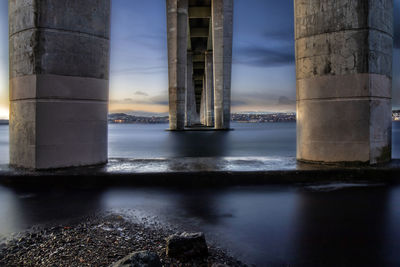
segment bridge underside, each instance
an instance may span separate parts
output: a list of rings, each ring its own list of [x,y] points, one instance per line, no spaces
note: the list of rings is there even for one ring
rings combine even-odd
[[[10,88],[10,165],[34,169],[44,169],[99,164],[107,162],[107,119],[109,63],[110,17],[110,0],[9,0]],[[391,160],[391,91],[393,35],[393,0],[295,0],[297,105],[297,159],[304,161],[331,163],[364,163],[373,164]],[[230,113],[233,19],[233,0],[166,0],[167,11],[170,130],[179,130],[200,123],[218,130],[230,128]]]
[[[170,130],[182,130],[186,127],[200,124],[218,129],[229,129],[230,123],[230,94],[232,50],[233,0],[184,0],[180,1],[172,0],[167,0],[168,55],[169,61],[169,90]]]
[[[196,112],[200,114],[201,99],[202,91],[206,84],[203,84],[205,75],[205,55],[207,51],[212,51],[212,35],[211,12],[211,0],[206,0],[200,1],[192,0],[189,1],[188,32],[188,51],[192,52],[193,70],[189,69],[186,71],[192,71],[193,75],[193,85],[195,90],[196,108]]]

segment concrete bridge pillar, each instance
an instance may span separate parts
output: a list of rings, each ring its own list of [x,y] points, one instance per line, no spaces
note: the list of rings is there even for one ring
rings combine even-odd
[[[201,94],[200,107],[199,114],[200,120],[200,124],[204,124],[205,119],[204,114],[205,114],[204,109],[205,108],[204,101],[204,92],[203,90]]]
[[[214,91],[213,70],[213,53],[209,51],[208,50],[205,54],[205,78],[206,100],[206,125],[212,127],[214,126]]]
[[[183,130],[185,123],[185,95],[186,79],[187,57],[187,36],[188,14],[188,0],[167,0],[167,28],[168,50],[168,61],[169,83],[169,116],[170,130]]]
[[[203,89],[201,94],[200,111],[200,123],[204,125],[208,124],[207,123],[207,113],[206,96],[205,80],[205,76],[203,79]]]
[[[193,53],[188,51],[187,54],[187,68],[186,89],[186,110],[185,114],[186,118],[186,126],[190,127],[191,126],[193,125],[195,119],[196,105],[195,98],[195,94],[193,82],[193,61],[192,59]]]
[[[10,164],[19,167],[38,169],[56,168],[104,163],[107,161],[107,120],[109,63],[110,13],[110,0],[72,0],[68,1],[50,0],[9,0],[10,85]]]
[[[233,17],[233,0],[212,0],[212,16],[213,50],[214,60],[213,58],[214,84],[214,103],[215,129],[230,129],[231,95],[231,80],[232,58]]]
[[[311,0],[295,0],[296,69],[297,75],[297,156],[299,160],[319,162],[359,162],[372,164],[391,160],[391,95],[393,24],[393,0]]]

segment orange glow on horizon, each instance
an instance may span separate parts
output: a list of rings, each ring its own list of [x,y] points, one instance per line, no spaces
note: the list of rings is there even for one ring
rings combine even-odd
[[[164,113],[168,113],[168,105],[148,104],[128,104],[120,103],[116,104],[114,103],[109,105],[109,113],[116,113],[137,112],[141,112]],[[296,108],[291,106],[237,106],[232,108],[232,113],[241,112],[295,112]],[[0,104],[0,119],[9,119],[9,109],[8,105]]]
[[[8,107],[0,106],[0,119],[9,119],[9,109]]]
[[[168,106],[164,105],[160,105],[154,104],[155,105],[147,104],[127,104],[119,103],[117,104],[110,104],[109,107],[109,113],[123,112],[138,111],[148,112],[159,113],[163,113],[168,112]]]
[[[140,111],[143,112],[164,113],[168,113],[169,110],[167,105],[147,104],[125,104],[117,103],[119,104],[112,103],[109,107],[109,113],[120,113]],[[248,106],[245,105],[241,106],[236,106],[232,107],[232,113],[239,112],[295,112],[297,107],[289,105],[285,105],[277,106],[279,105],[263,106]]]

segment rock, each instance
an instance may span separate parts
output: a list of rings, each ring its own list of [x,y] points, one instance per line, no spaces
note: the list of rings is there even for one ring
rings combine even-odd
[[[202,233],[187,233],[185,232],[179,235],[173,235],[169,236],[166,240],[167,244],[166,247],[166,253],[168,257],[177,258],[203,258],[208,256],[208,250],[204,234]]]
[[[162,267],[159,256],[156,253],[147,251],[140,251],[138,252],[134,252],[125,257],[117,262],[109,266],[112,267]]]

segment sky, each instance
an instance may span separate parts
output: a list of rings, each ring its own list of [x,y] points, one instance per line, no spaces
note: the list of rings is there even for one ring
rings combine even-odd
[[[261,111],[265,112],[290,111],[295,111],[296,83],[295,77],[293,0],[235,0],[234,11],[234,29],[232,79],[232,112]],[[150,112],[163,113],[168,111],[168,96],[166,20],[165,0],[112,0],[111,43],[110,89],[110,112]],[[0,0],[0,118],[8,118],[8,39],[7,0]],[[394,75],[400,72],[400,15],[395,17],[395,35],[393,63],[393,108],[400,108],[400,75]],[[395,0],[395,15],[400,13],[400,1]]]

